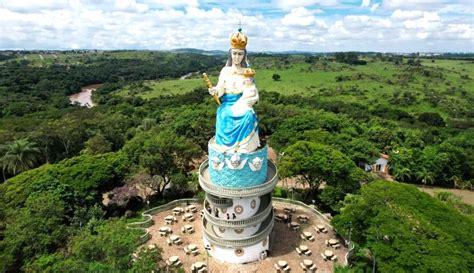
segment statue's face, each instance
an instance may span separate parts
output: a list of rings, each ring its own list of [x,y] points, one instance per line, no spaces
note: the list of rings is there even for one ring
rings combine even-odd
[[[240,65],[244,57],[244,50],[240,49],[232,49],[231,52],[232,63],[235,65]]]

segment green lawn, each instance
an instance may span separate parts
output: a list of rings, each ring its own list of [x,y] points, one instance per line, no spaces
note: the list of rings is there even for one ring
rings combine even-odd
[[[142,51],[128,51],[96,52],[92,51],[88,52],[72,52],[68,51],[66,52],[56,52],[40,53],[38,52],[18,55],[18,56],[15,60],[19,61],[26,60],[30,62],[32,66],[46,66],[54,64],[58,64],[65,65],[69,64],[71,65],[92,63],[102,58],[115,59],[138,59],[143,60],[148,59],[158,54],[166,56],[170,55],[170,58],[175,55],[167,54],[161,54],[160,52]]]
[[[187,79],[181,80],[180,79],[174,80],[146,81],[144,83],[144,85],[152,89],[148,91],[134,91],[129,85],[116,93],[122,96],[138,96],[144,99],[149,99],[156,98],[162,95],[169,95],[185,93],[193,90],[196,88],[205,86],[204,80],[196,78],[191,79]],[[213,79],[211,76],[211,81],[216,82],[217,78]]]
[[[405,92],[413,95],[415,101],[397,105],[397,108],[413,113],[428,112],[438,112],[444,117],[450,116],[453,107],[461,111],[469,110],[469,102],[465,99],[465,95],[474,96],[474,64],[466,61],[448,60],[422,60],[423,67],[415,68],[407,66],[398,66],[389,62],[373,61],[369,60],[367,65],[354,66],[332,62],[309,64],[300,59],[293,59],[287,64],[273,62],[270,58],[266,63],[259,59],[253,67],[256,71],[256,82],[259,90],[273,91],[286,95],[318,96],[323,100],[341,100],[345,102],[357,102],[371,106],[377,104],[393,105],[393,96],[402,96]],[[182,80],[178,79],[154,81],[148,81],[144,84],[152,89],[147,91],[131,90],[130,85],[117,93],[123,96],[137,96],[147,99],[155,98],[164,95],[176,94],[188,92],[196,88],[205,86],[201,78],[194,76],[193,78]],[[435,96],[440,97],[440,102],[436,105],[429,101],[429,96]],[[272,79],[273,73],[281,76],[280,80],[276,81]],[[209,77],[213,83],[217,83],[217,75]]]

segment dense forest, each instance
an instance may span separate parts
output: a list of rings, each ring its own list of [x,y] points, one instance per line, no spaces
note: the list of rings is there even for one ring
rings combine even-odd
[[[202,196],[194,170],[206,155],[208,139],[213,136],[216,106],[198,75],[182,80],[178,78],[193,72],[209,72],[213,81],[227,58],[223,55],[205,55],[189,53],[116,51],[112,52],[56,53],[55,58],[34,59],[35,53],[0,58],[0,164],[2,171],[0,190],[0,272],[140,272],[164,265],[159,250],[142,250],[136,263],[130,263],[130,256],[138,247],[140,233],[123,227],[146,207],[165,203],[176,198]],[[376,175],[364,171],[365,164],[371,164],[383,153],[390,157],[390,175],[399,182],[470,190],[474,177],[474,63],[470,58],[454,60],[372,54],[339,53],[328,55],[252,54],[249,58],[257,72],[256,78],[261,100],[256,106],[260,124],[260,135],[278,154],[280,177],[295,177],[305,188],[293,193],[296,199],[317,205],[319,209],[334,216],[333,224],[340,234],[348,235],[349,229],[356,247],[352,268],[339,269],[357,272],[370,271],[374,263],[378,272],[470,272],[474,266],[473,234],[474,230],[474,209],[446,191],[432,197],[410,185],[383,181]],[[90,108],[71,105],[67,96],[90,84],[102,84],[92,95],[97,106]],[[288,197],[287,189],[277,188],[274,195]],[[152,192],[141,192],[137,184],[151,188]],[[104,194],[111,200],[104,205]]]

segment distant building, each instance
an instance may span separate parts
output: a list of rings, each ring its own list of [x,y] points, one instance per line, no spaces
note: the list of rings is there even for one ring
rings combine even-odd
[[[389,159],[389,155],[385,154],[380,154],[380,157],[376,160],[374,164],[370,165],[369,164],[365,164],[365,168],[364,168],[366,172],[372,172],[388,174],[389,165],[388,164]]]

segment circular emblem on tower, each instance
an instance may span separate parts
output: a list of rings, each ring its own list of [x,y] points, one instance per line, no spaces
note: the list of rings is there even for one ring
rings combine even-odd
[[[250,205],[252,209],[255,209],[256,205],[256,200],[254,199],[252,200]]]
[[[241,214],[243,211],[244,210],[242,206],[241,205],[237,205],[234,209],[234,212],[237,214]]]
[[[236,248],[234,251],[235,255],[239,257],[243,255],[244,255],[244,249],[239,247],[240,248]]]

